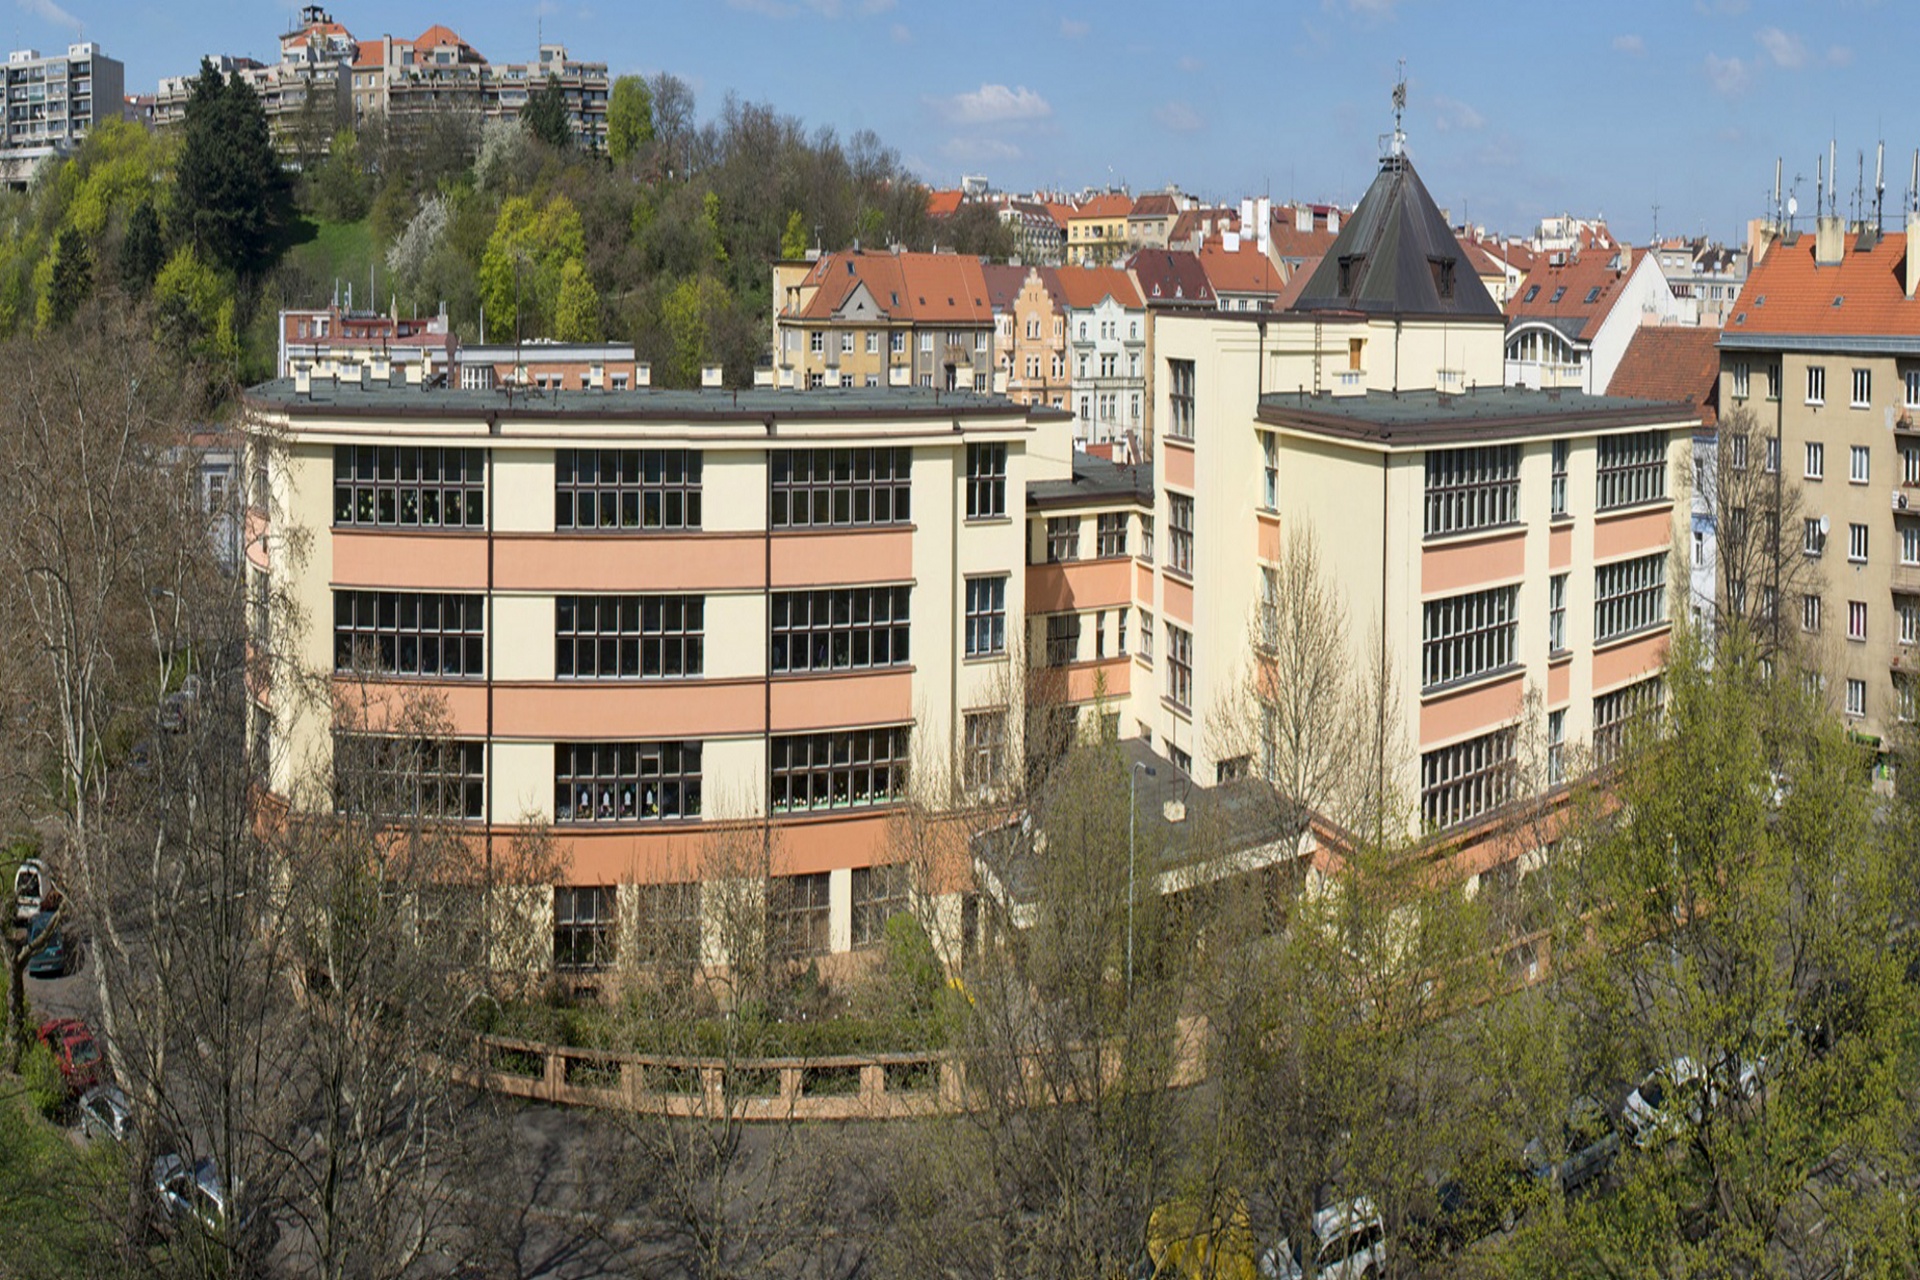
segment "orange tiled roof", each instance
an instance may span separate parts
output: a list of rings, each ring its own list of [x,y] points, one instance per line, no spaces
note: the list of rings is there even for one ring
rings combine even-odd
[[[1299,297],[1321,261],[1321,257],[1314,257],[1305,260],[1300,266],[1296,267],[1273,301],[1273,307],[1278,310],[1289,310]]]
[[[1094,197],[1072,211],[1069,216],[1072,220],[1081,221],[1095,219],[1123,218],[1129,215],[1133,207],[1132,197],[1118,193],[1110,193]]]
[[[798,318],[830,320],[857,288],[864,284],[882,313],[897,320],[991,324],[992,314],[986,280],[978,258],[946,253],[868,253],[859,251],[825,255],[806,276],[818,288]]]
[[[933,190],[928,192],[928,213],[930,217],[939,218],[949,216],[958,210],[964,199],[964,193],[956,189],[950,190]]]
[[[457,47],[467,47],[466,42],[449,28],[441,24],[434,24],[421,34],[413,43],[416,50],[432,49],[444,45],[451,45]]]
[[[1645,326],[1636,331],[1606,390],[1606,394],[1673,403],[1689,403],[1700,413],[1703,425],[1712,428],[1717,420],[1717,394],[1720,363],[1717,347],[1720,331],[1710,326]]]
[[[356,59],[352,65],[356,69],[377,69],[384,66],[384,43],[379,41],[366,41],[358,46]]]
[[[1730,335],[1912,336],[1920,333],[1920,297],[1906,298],[1903,281],[1907,245],[1904,233],[1885,234],[1868,251],[1859,250],[1859,237],[1848,233],[1844,240],[1845,251],[1839,263],[1817,267],[1814,262],[1815,235],[1802,232],[1793,243],[1776,242],[1750,271],[1725,331]]]
[[[1180,211],[1172,194],[1164,192],[1143,194],[1133,205],[1129,216],[1142,218],[1159,217],[1172,217]]]
[[[1220,241],[1209,241],[1201,247],[1198,256],[1202,267],[1215,294],[1253,294],[1273,297],[1278,295],[1284,283],[1281,269],[1259,251],[1256,243],[1243,239],[1237,251],[1229,253]]]
[[[1144,304],[1132,279],[1123,269],[1110,268],[1064,266],[1056,269],[1059,291],[1069,307],[1080,308],[1096,306],[1103,299],[1110,296],[1123,307],[1140,309]]]
[[[1574,339],[1590,340],[1618,302],[1633,266],[1646,251],[1636,256],[1632,249],[1617,245],[1611,248],[1594,248],[1539,257],[1506,305],[1508,320],[1553,320]],[[1563,257],[1561,265],[1555,265],[1555,257]]]
[[[1043,206],[1062,231],[1066,230],[1068,222],[1074,215],[1074,209],[1072,205],[1060,202],[1048,201]]]

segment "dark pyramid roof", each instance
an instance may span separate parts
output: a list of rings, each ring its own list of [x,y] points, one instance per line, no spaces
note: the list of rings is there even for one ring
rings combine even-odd
[[[1383,158],[1378,175],[1311,276],[1293,307],[1294,311],[1339,310],[1381,315],[1440,316],[1505,320],[1404,153]]]

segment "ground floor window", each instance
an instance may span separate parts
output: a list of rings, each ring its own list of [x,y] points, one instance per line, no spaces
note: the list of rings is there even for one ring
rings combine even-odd
[[[829,873],[820,872],[774,878],[771,884],[768,916],[771,939],[778,954],[790,958],[824,955],[831,951]]]
[[[854,868],[852,872],[852,945],[856,948],[878,945],[884,941],[887,922],[894,916],[906,913],[909,908],[909,878],[907,864],[896,863]]]
[[[556,970],[563,972],[593,972],[606,970],[615,960],[617,941],[616,921],[617,888],[613,886],[556,886],[554,890],[554,960]]]

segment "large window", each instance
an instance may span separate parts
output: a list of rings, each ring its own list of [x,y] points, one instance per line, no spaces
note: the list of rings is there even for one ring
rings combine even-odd
[[[1517,586],[1506,586],[1427,602],[1424,606],[1423,633],[1423,688],[1430,689],[1508,667],[1514,663]]]
[[[1566,592],[1569,574],[1564,573],[1551,575],[1549,582],[1549,630],[1550,654],[1564,653],[1568,648],[1566,634]]]
[[[1558,438],[1551,443],[1551,514],[1557,517],[1567,515],[1567,484],[1570,441]]]
[[[1666,498],[1667,438],[1665,433],[1656,431],[1601,437],[1598,442],[1598,510],[1605,511]]]
[[[553,904],[555,969],[564,972],[592,972],[608,969],[616,959],[618,894],[616,886],[555,886]]]
[[[1081,628],[1080,616],[1076,613],[1049,615],[1046,620],[1045,660],[1047,666],[1062,666],[1077,662]]]
[[[1169,494],[1169,569],[1191,576],[1193,569],[1194,501],[1193,497],[1177,494]]]
[[[1169,622],[1167,626],[1168,649],[1167,674],[1167,697],[1179,708],[1190,709],[1192,701],[1192,633]]]
[[[335,525],[435,528],[479,528],[485,525],[485,449],[403,446],[340,446],[334,450]]]
[[[1667,618],[1667,552],[1600,566],[1595,569],[1595,602],[1594,641],[1599,643],[1663,623]]]
[[[966,515],[968,519],[988,519],[1003,518],[1006,514],[1007,447],[1003,442],[967,445],[967,470]]]
[[[1431,829],[1444,829],[1465,823],[1494,810],[1510,798],[1513,786],[1512,765],[1516,730],[1507,728],[1421,754],[1421,802],[1423,822]]]
[[[386,675],[473,678],[484,674],[484,597],[477,594],[393,592],[335,590],[335,671]]]
[[[1169,398],[1170,416],[1168,434],[1173,438],[1193,440],[1195,432],[1195,392],[1196,386],[1195,365],[1192,360],[1169,360]]]
[[[562,449],[555,452],[556,495],[555,528],[564,531],[622,531],[700,529],[702,456],[699,450],[669,449]]]
[[[1049,517],[1046,522],[1047,550],[1047,563],[1058,563],[1074,561],[1079,558],[1079,538],[1081,521],[1078,516]]]
[[[775,736],[771,742],[771,808],[776,812],[821,811],[892,803],[905,794],[910,729],[901,726],[825,733]]]
[[[904,585],[774,593],[771,602],[771,642],[769,666],[773,673],[844,670],[903,665],[909,661],[909,613],[911,588]]]
[[[1811,365],[1806,369],[1806,403],[1815,405],[1824,404],[1825,371],[1823,366]]]
[[[778,954],[786,958],[826,955],[831,949],[829,872],[774,877],[770,886],[768,915],[771,939]]]
[[[701,814],[701,743],[696,742],[641,742],[560,743],[555,745],[555,819],[562,824],[616,823],[693,818]]]
[[[1002,776],[1002,763],[1006,749],[1007,713],[1001,709],[965,713],[964,719],[964,738],[963,769],[965,783],[972,788],[985,788],[998,784]]]
[[[482,742],[444,739],[418,739],[358,733],[337,733],[334,738],[335,805],[339,811],[382,820],[401,817],[462,821],[477,820],[485,817],[485,746]]]
[[[1102,558],[1126,557],[1127,553],[1128,516],[1126,512],[1101,513],[1097,518],[1097,555]]]
[[[1263,473],[1262,506],[1268,510],[1278,510],[1278,435],[1271,432],[1261,432],[1260,436],[1263,458]]]
[[[635,900],[635,937],[637,957],[644,963],[666,964],[685,969],[699,965],[701,955],[701,884],[693,882],[663,882],[630,885],[628,891]]]
[[[1593,744],[1596,757],[1602,764],[1614,760],[1627,743],[1627,736],[1633,727],[1657,716],[1664,702],[1664,687],[1661,677],[1655,676],[1617,690],[1596,696],[1593,701]]]
[[[816,449],[778,449],[768,451],[770,519],[773,528],[856,526],[905,523],[911,520],[911,449],[904,447]]]
[[[852,869],[852,945],[857,949],[884,943],[886,924],[893,916],[906,913],[909,908],[909,867],[903,863],[892,863]]]
[[[1002,654],[1005,650],[1006,604],[1005,599],[1007,579],[1004,575],[966,578],[965,623],[965,655],[970,658]]]
[[[624,679],[699,676],[704,668],[704,597],[675,595],[556,596],[556,676],[561,679]]]
[[[1515,445],[1427,451],[1425,462],[1425,535],[1443,535],[1510,524],[1518,520],[1519,448]]]

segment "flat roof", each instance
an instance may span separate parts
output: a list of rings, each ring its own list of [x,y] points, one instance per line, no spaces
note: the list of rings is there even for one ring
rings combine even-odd
[[[1373,391],[1349,397],[1281,392],[1261,396],[1257,412],[1259,422],[1323,435],[1392,446],[1420,447],[1428,444],[1528,438],[1552,434],[1584,433],[1696,421],[1699,415],[1692,405],[1570,391],[1498,386],[1447,394],[1432,389],[1396,392]]]
[[[1022,405],[998,394],[918,388],[725,389],[675,390],[652,388],[613,390],[518,388],[514,390],[424,386],[397,379],[365,384],[315,376],[303,395],[290,377],[251,386],[243,396],[247,406],[294,416],[437,418],[494,415],[506,418],[549,419],[555,418],[739,422],[777,417],[876,419],[890,417],[989,416],[1048,421],[1071,418],[1065,410]]]
[[[1059,507],[1131,501],[1153,502],[1153,464],[1119,464],[1076,450],[1072,460],[1071,479],[1035,481],[1027,484],[1028,507]]]

